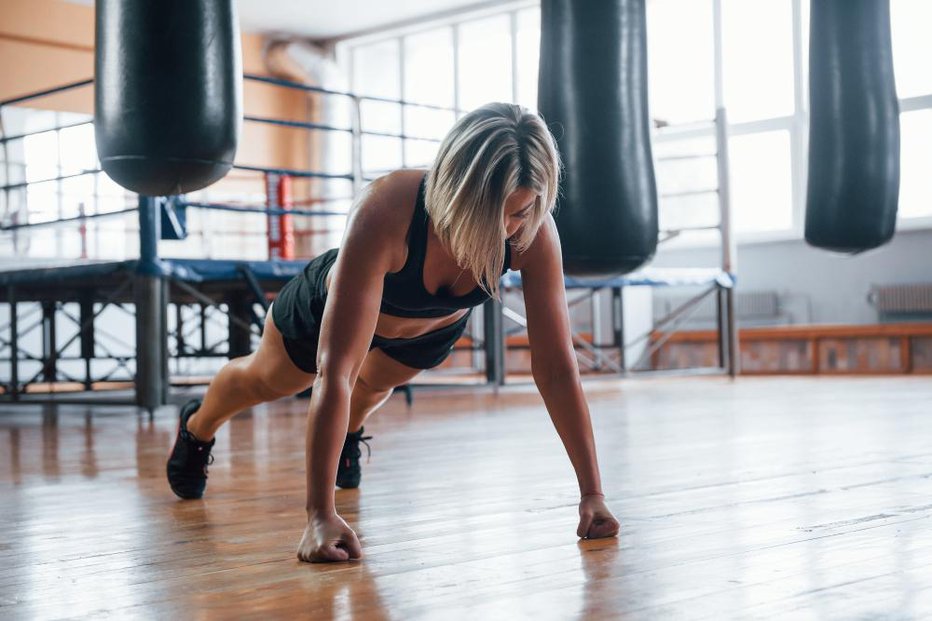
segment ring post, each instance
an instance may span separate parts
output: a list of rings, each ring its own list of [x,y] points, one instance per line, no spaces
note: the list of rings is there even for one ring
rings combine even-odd
[[[140,234],[140,253],[134,286],[134,297],[136,312],[136,402],[139,407],[144,408],[151,414],[156,408],[164,404],[167,390],[164,372],[163,350],[166,346],[163,332],[165,325],[163,318],[164,310],[162,275],[158,255],[158,241],[160,234],[159,206],[156,198],[139,195],[138,207]]]

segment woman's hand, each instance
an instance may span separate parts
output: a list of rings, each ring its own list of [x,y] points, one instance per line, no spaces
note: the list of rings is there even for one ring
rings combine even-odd
[[[315,515],[310,517],[297,551],[297,556],[301,561],[310,562],[327,562],[357,560],[362,558],[361,546],[355,533],[342,518],[334,513],[326,516]]]
[[[584,495],[581,500],[579,506],[580,521],[577,530],[577,535],[582,538],[589,539],[612,537],[617,535],[621,525],[604,503],[604,495]]]

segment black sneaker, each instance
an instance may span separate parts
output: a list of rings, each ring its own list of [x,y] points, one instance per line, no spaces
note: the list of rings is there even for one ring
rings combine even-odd
[[[213,456],[209,453],[215,442],[215,438],[208,442],[197,440],[187,429],[187,420],[194,414],[201,404],[200,400],[194,399],[185,404],[180,410],[178,431],[175,444],[167,462],[167,476],[172,491],[182,499],[196,499],[201,498],[206,487],[207,473],[207,466],[213,462]]]
[[[340,457],[336,480],[336,485],[341,488],[358,488],[361,478],[361,468],[359,462],[361,456],[360,441],[367,446],[367,455],[371,456],[371,450],[367,441],[373,436],[363,436],[364,428],[356,432],[347,434]]]

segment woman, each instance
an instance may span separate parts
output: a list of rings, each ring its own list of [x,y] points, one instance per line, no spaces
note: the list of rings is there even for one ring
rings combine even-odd
[[[509,268],[522,271],[534,379],[575,469],[581,492],[577,536],[595,538],[617,535],[619,524],[604,503],[587,405],[582,390],[571,337],[557,230],[551,215],[558,190],[560,163],[554,140],[541,118],[516,105],[491,103],[462,117],[445,137],[431,170],[399,170],[368,185],[351,212],[342,245],[316,258],[282,289],[267,317],[258,351],[227,363],[212,381],[202,402],[192,401],[181,409],[178,436],[168,464],[168,479],[175,494],[188,499],[202,496],[214,436],[222,423],[244,408],[294,394],[313,384],[307,435],[307,525],[296,554],[303,561],[342,561],[362,557],[355,532],[336,514],[333,486],[352,487],[359,485],[359,448],[365,419],[391,395],[393,389],[444,360],[464,330],[473,307],[498,294],[499,276]]]

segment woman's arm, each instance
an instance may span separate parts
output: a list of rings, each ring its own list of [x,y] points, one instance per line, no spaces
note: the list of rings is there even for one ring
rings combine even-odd
[[[384,275],[392,268],[392,240],[397,238],[393,223],[389,222],[384,202],[391,199],[391,193],[377,181],[363,194],[350,216],[337,261],[334,265],[318,343],[317,370],[309,408],[306,444],[307,502],[308,524],[298,551],[300,560],[323,561],[338,561],[362,557],[356,535],[335,512],[334,493],[337,464],[348,426],[350,397],[377,323],[382,293]]]
[[[590,538],[612,536],[618,533],[618,523],[604,504],[599,471],[588,406],[582,388],[573,344],[564,284],[560,243],[554,220],[549,216],[541,226],[533,242],[521,259],[523,289],[526,307],[533,377],[577,476],[581,497],[578,536]]]

